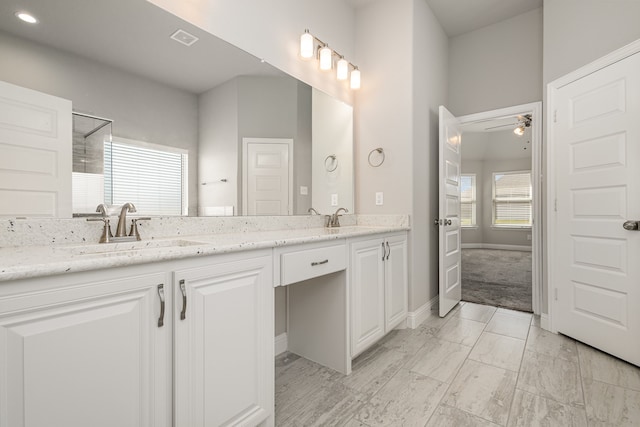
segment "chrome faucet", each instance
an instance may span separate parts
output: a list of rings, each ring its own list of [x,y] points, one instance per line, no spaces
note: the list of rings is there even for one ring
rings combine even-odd
[[[313,214],[317,215],[321,215],[320,214],[317,210],[312,207],[311,206],[308,210],[308,213],[313,215]]]
[[[329,228],[336,227],[340,227],[339,218],[341,210],[345,213],[349,213],[348,209],[344,208],[338,208],[335,213],[330,216],[328,222],[328,226]]]
[[[136,213],[136,208],[132,203],[128,202],[122,206],[118,221],[115,237],[127,237],[126,224],[127,226],[126,216],[127,212]]]

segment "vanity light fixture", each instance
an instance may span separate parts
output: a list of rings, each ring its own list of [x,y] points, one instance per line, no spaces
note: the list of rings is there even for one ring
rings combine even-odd
[[[320,48],[319,53],[319,66],[320,70],[326,71],[332,68],[333,51],[326,44],[324,47]]]
[[[31,24],[35,24],[39,22],[37,18],[36,18],[32,15],[26,12],[16,12],[15,15],[17,18],[27,23]]]
[[[346,80],[348,77],[349,72],[348,69],[349,65],[348,61],[343,58],[345,57],[341,57],[338,61],[336,65],[336,76],[338,80]]]
[[[350,74],[350,89],[359,89],[361,86],[361,81],[360,72],[356,66],[344,58],[344,56],[329,47],[328,44],[314,36],[306,28],[300,39],[300,56],[304,59],[310,59],[315,57],[318,61],[320,70],[327,71],[333,69],[334,63],[334,56],[338,59],[335,63],[337,79],[343,81],[348,79]]]

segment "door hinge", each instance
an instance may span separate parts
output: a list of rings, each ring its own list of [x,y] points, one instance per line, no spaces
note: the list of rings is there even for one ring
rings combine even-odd
[[[554,297],[555,301],[558,301],[558,288],[554,288]]]
[[[557,123],[557,110],[554,110],[554,123]]]

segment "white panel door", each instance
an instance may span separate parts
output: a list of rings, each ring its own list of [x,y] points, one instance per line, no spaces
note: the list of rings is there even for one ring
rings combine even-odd
[[[273,414],[274,400],[274,330],[272,256],[262,256],[238,261],[179,271],[175,273],[175,349],[174,357],[175,389],[175,425],[193,427],[216,426],[255,426]]]
[[[385,331],[389,332],[401,322],[406,319],[408,311],[408,282],[407,259],[407,240],[406,235],[388,237],[385,241],[386,250],[385,263]]]
[[[165,408],[171,400],[170,384],[164,358],[170,341],[170,325],[159,327],[160,300],[158,285],[166,286],[166,274],[152,274],[124,279],[94,283],[46,292],[38,292],[0,299],[0,427],[108,427],[171,426],[171,420]]]
[[[384,239],[372,239],[351,244],[350,264],[351,310],[351,325],[352,337],[351,352],[353,357],[362,352],[385,334],[385,285],[384,258],[386,258],[386,248]]]
[[[629,220],[640,220],[640,54],[636,54],[560,88],[555,94],[557,108],[556,121],[552,126],[556,147],[556,188],[557,206],[555,246],[556,275],[550,282],[557,290],[556,318],[554,322],[558,331],[640,366],[640,231],[625,230],[622,225]]]
[[[461,164],[461,133],[458,120],[444,107],[440,105],[439,110],[439,216],[438,220],[439,234],[439,314],[442,318],[461,301],[461,255],[460,186]]]
[[[292,158],[292,140],[262,139],[256,139],[244,138],[244,144],[245,152],[244,156],[245,160],[243,171],[243,214],[248,215],[286,215],[292,213],[292,170],[290,162]]]
[[[72,185],[71,181],[72,165],[72,106],[70,101],[0,81],[0,216],[55,217],[72,217]]]

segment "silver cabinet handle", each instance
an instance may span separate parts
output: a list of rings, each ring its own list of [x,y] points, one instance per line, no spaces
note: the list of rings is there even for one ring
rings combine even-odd
[[[180,291],[181,289],[183,303],[181,312],[180,317],[181,321],[186,319],[187,299],[185,284],[185,280],[180,280],[179,284],[180,286]]]
[[[158,321],[158,327],[163,327],[164,323],[165,303],[164,286],[163,284],[159,284],[157,288],[158,288],[158,293],[161,304],[160,307],[160,313]]]
[[[325,260],[317,262],[311,262],[311,266],[316,266],[326,264],[330,261],[327,259],[325,259]]]
[[[385,246],[385,242],[384,241],[380,244],[382,245],[383,253],[381,260],[382,259],[383,262],[385,260],[386,252]]]
[[[640,221],[631,220],[627,220],[629,221],[624,222],[623,227],[625,230],[634,231],[638,231],[640,227]]]
[[[386,243],[387,251],[386,260],[388,260],[390,255],[390,247],[388,241]]]

